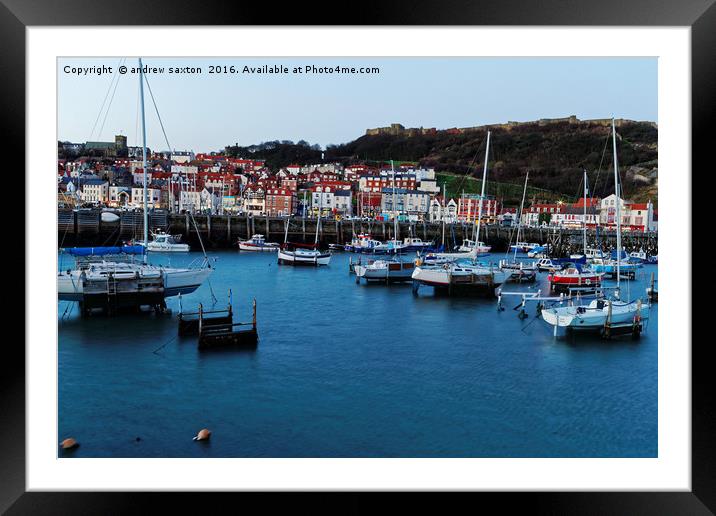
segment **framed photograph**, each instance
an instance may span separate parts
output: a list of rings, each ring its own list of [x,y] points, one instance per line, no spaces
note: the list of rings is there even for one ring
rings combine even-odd
[[[715,504],[709,363],[691,343],[692,168],[705,165],[707,124],[713,111],[715,7],[708,1],[669,5],[574,4],[437,6],[417,3],[406,13],[391,5],[368,11],[356,26],[292,16],[195,4],[177,10],[164,1],[132,10],[105,3],[4,2],[2,9],[2,100],[14,156],[24,156],[24,192],[25,236],[26,347],[12,346],[6,363],[3,442],[11,443],[3,457],[2,508],[10,514],[131,510],[138,490],[148,502],[169,491],[353,491],[500,492],[500,503],[544,513],[663,512],[709,514]],[[373,499],[352,495],[352,508],[370,508]]]

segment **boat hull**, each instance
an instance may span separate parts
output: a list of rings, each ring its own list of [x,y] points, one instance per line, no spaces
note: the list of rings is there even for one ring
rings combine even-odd
[[[445,291],[451,294],[470,294],[494,296],[496,288],[503,284],[507,279],[509,274],[498,269],[492,270],[484,268],[466,267],[455,270],[443,267],[416,267],[412,275],[412,279],[419,284],[430,286],[438,290]]]
[[[160,304],[163,299],[196,291],[212,272],[211,268],[189,269],[168,269],[150,266],[138,265],[133,267],[114,272],[110,282],[106,276],[91,273],[83,275],[81,271],[75,270],[59,272],[57,282],[58,300],[83,302],[87,307],[111,306],[116,307]]]
[[[541,311],[542,318],[550,325],[580,331],[590,331],[601,330],[605,327],[609,314],[606,302],[599,308],[589,308],[574,306],[551,308],[546,308]],[[640,322],[649,318],[649,305],[642,305],[640,309],[636,303],[614,303],[612,309],[610,324],[613,326],[634,324],[637,314]]]
[[[371,264],[367,265],[355,264],[354,269],[356,276],[370,282],[399,282],[412,281],[412,275],[415,268],[412,263],[390,263],[386,264]]]
[[[252,244],[241,242],[239,244],[239,250],[247,252],[277,252],[280,247],[277,245],[272,245],[268,244],[262,245]]]
[[[278,263],[283,265],[306,266],[316,266],[329,265],[331,256],[330,253],[304,253],[291,251],[279,250],[278,253]]]
[[[191,247],[187,244],[154,244],[150,242],[147,246],[147,251],[152,252],[189,252]]]

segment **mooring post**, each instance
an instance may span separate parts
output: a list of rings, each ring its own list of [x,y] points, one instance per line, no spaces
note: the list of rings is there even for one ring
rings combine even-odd
[[[229,214],[227,214],[227,241],[229,244],[230,246],[231,242],[231,215]]]
[[[200,302],[198,313],[199,317],[198,328],[199,334],[200,336],[202,332],[203,320],[203,307],[201,303]]]
[[[253,302],[253,313],[252,326],[254,331],[256,331],[257,324],[256,323],[256,300],[254,297]]]

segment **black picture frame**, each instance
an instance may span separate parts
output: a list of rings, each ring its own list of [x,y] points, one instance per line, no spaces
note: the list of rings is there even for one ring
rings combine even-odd
[[[25,28],[29,26],[94,25],[251,25],[316,24],[436,25],[690,26],[692,41],[692,130],[693,170],[711,170],[708,156],[713,146],[708,125],[713,124],[716,89],[716,6],[713,0],[687,0],[673,1],[634,0],[628,3],[612,0],[543,0],[539,2],[511,0],[426,2],[422,0],[360,3],[351,15],[350,5],[288,5],[259,3],[243,4],[210,0],[109,2],[105,0],[66,0],[60,3],[47,0],[0,0],[0,106],[7,135],[4,144],[24,166],[25,130]],[[692,492],[549,493],[481,493],[473,495],[499,504],[502,511],[517,507],[535,514],[652,514],[711,514],[716,512],[716,428],[713,403],[714,381],[705,340],[692,346]],[[4,444],[0,459],[0,509],[10,514],[51,514],[148,512],[148,504],[159,501],[166,508],[167,497],[187,508],[185,495],[154,493],[25,493],[25,352],[16,339],[6,336],[0,378],[2,384],[0,442]],[[279,503],[286,507],[345,513],[367,512],[385,505],[384,496],[371,493],[352,493],[346,497],[330,494],[290,495]],[[199,494],[203,512],[229,509],[227,497],[244,496],[272,508],[265,495]],[[445,507],[443,499],[427,501],[419,496],[413,498],[422,508]],[[670,345],[690,346],[691,327],[684,329],[684,340]],[[24,306],[24,299],[13,298],[13,307]],[[27,171],[29,181],[42,171]],[[476,508],[484,502],[472,499],[468,503]],[[23,248],[14,236],[13,243],[19,251]],[[15,292],[24,292],[24,285],[17,285]]]

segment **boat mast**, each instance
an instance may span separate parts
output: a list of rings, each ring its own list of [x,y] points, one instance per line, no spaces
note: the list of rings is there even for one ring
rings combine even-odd
[[[445,181],[443,184],[442,207],[441,211],[442,225],[442,243],[443,249],[444,251],[445,241]]]
[[[586,258],[587,252],[587,195],[588,191],[587,182],[588,179],[586,169],[584,169],[584,199],[583,222],[583,243],[584,255]]]
[[[140,83],[140,99],[141,109],[143,148],[142,147],[143,170],[143,223],[144,229],[143,233],[144,247],[144,262],[147,262],[148,230],[148,218],[147,179],[147,158],[146,135],[145,110],[144,105],[144,92],[143,85],[144,77],[142,67],[142,59],[138,58],[140,71],[139,75]]]
[[[482,183],[481,192],[478,209],[478,215],[476,227],[475,249],[475,253],[477,253],[477,249],[479,238],[482,211],[485,192],[485,188],[487,169],[489,150],[490,136],[491,132],[488,130],[487,134],[487,138],[485,155],[485,159],[483,171]]]
[[[314,244],[316,245],[318,244],[319,236],[319,231],[321,222],[322,212],[322,200],[324,189],[325,187],[321,186],[321,191],[319,194],[319,206],[318,217],[316,227],[316,232]]]
[[[620,205],[621,201],[619,187],[618,163],[617,158],[616,135],[614,118],[612,118],[613,159],[616,201],[616,216],[617,222],[616,227],[617,233],[616,237],[617,241],[617,259],[616,263],[617,281],[617,297],[619,296],[620,278],[621,245],[621,212]]]
[[[394,229],[394,239],[397,240],[398,232],[398,226],[396,205],[395,188],[395,176],[394,163],[392,159],[391,160],[392,182],[393,189],[392,187],[392,205],[393,209]]]
[[[521,201],[520,210],[518,214],[517,221],[518,227],[517,225],[516,247],[515,245],[514,258],[516,262],[517,246],[520,239],[521,221],[521,216],[524,205],[529,175],[529,170],[527,170],[523,192],[523,196]]]

